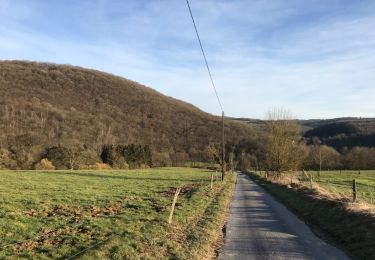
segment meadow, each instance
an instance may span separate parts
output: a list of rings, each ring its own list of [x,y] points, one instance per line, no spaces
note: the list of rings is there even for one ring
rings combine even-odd
[[[375,171],[360,171],[360,175],[358,171],[322,171],[320,176],[315,172],[311,172],[313,175],[313,179],[315,183],[325,190],[331,193],[344,197],[351,199],[352,197],[352,183],[354,178],[356,180],[357,192],[357,200],[371,204],[375,204]]]
[[[159,168],[161,169],[89,171],[0,171],[0,259],[36,258],[41,259],[70,259],[74,258],[87,259],[95,258],[106,259],[166,259],[170,258],[181,259],[200,256],[202,258],[211,257],[215,241],[219,236],[220,225],[224,217],[223,209],[229,204],[231,191],[233,188],[235,176],[230,176],[226,182],[215,181],[213,190],[210,186],[211,172],[207,170],[187,168]],[[172,225],[167,222],[174,193],[177,187],[183,188],[177,202]]]

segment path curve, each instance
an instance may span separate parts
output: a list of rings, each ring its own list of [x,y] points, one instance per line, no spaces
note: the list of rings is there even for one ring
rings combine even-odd
[[[236,259],[236,260],[247,259],[320,259],[318,260],[331,259],[344,260],[349,259],[344,253],[335,247],[328,244],[314,235],[307,225],[300,220],[284,206],[278,202],[262,188],[251,180],[246,174],[239,173],[235,190],[231,206],[229,219],[226,228],[225,243],[220,251],[219,260]]]

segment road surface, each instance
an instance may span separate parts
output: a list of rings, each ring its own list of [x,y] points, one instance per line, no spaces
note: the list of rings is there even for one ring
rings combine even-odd
[[[220,251],[219,258],[220,260],[234,259],[238,260],[245,259],[316,259],[322,260],[327,259],[333,259],[344,260],[349,259],[343,252],[332,246],[315,236],[309,228],[283,205],[279,203],[263,189],[252,181],[246,174],[239,173],[231,207],[229,219],[226,228],[225,243]]]

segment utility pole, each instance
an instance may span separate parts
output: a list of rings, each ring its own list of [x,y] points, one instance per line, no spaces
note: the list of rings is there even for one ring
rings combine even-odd
[[[322,158],[321,151],[321,147],[319,144],[319,176],[321,176],[322,164]]]
[[[226,172],[225,157],[225,144],[224,121],[224,111],[222,111],[222,181],[224,181],[225,176]]]

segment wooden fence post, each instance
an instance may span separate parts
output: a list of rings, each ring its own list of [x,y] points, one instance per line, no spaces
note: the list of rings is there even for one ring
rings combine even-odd
[[[175,193],[173,201],[171,210],[168,222],[170,224],[172,223],[172,219],[175,206],[178,196],[181,190],[181,188],[177,188]]]
[[[353,202],[355,202],[357,197],[357,194],[356,181],[354,178],[352,183],[353,197]]]
[[[213,175],[213,171],[211,174],[211,191],[213,188],[213,180],[214,176]]]
[[[312,191],[313,187],[313,180],[311,172],[310,174],[310,188]]]

